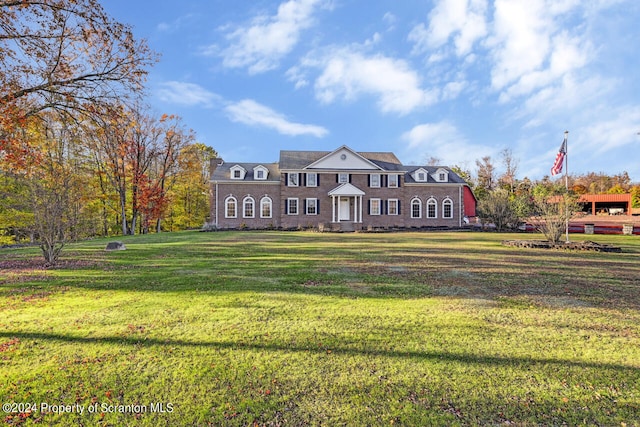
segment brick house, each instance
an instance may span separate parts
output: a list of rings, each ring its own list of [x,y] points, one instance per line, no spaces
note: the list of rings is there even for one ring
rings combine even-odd
[[[345,145],[333,151],[281,151],[278,163],[236,163],[213,159],[211,166],[211,197],[209,226],[220,229],[265,229],[269,228],[284,229],[311,228],[346,231],[386,228],[415,228],[444,227],[457,228],[464,225],[466,217],[475,216],[476,199],[467,184],[448,167],[402,165],[395,155],[389,152],[356,152]]]

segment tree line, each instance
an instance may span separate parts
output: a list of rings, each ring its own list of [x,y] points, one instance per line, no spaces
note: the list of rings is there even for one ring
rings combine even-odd
[[[553,180],[549,175],[535,181],[526,177],[518,178],[519,161],[513,155],[511,149],[504,149],[500,154],[500,158],[497,163],[489,155],[476,160],[475,174],[468,169],[457,166],[453,168],[472,188],[478,201],[478,216],[485,222],[490,222],[500,231],[515,229],[526,219],[533,219],[549,240],[558,241],[562,232],[566,219],[579,209],[577,202],[579,196],[585,194],[632,194],[632,207],[640,208],[640,184],[633,183],[627,172],[612,174],[589,172],[591,173],[567,175],[566,183],[563,176]]]
[[[176,115],[156,113],[144,103],[146,74],[159,57],[143,40],[136,39],[130,27],[114,20],[105,12],[98,0],[0,0],[0,245],[28,241],[38,242],[48,263],[55,263],[65,243],[71,240],[102,235],[146,233],[150,231],[177,230],[202,226],[208,211],[208,162],[217,155],[213,149],[197,142],[195,134]]]

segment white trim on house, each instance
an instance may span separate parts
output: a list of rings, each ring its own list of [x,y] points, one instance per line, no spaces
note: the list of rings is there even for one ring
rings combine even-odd
[[[438,217],[438,203],[436,198],[432,196],[426,200],[425,207],[425,218],[430,219],[437,219]],[[432,206],[433,208],[433,213],[431,210]]]
[[[340,170],[384,170],[382,168],[348,147],[344,145],[318,160],[303,168],[306,169]]]
[[[232,195],[230,195],[225,198],[224,202],[225,210],[225,218],[237,218],[238,216],[238,205],[237,198]],[[232,204],[233,204],[233,214],[229,216],[229,209]]]
[[[413,179],[418,183],[424,183],[428,181],[429,174],[427,170],[423,168],[418,168],[420,169],[415,170],[412,174]]]
[[[255,218],[255,200],[252,196],[248,195],[243,199],[242,208],[242,214],[243,218]],[[250,208],[250,210],[247,209]]]
[[[273,201],[271,197],[264,195],[260,200],[260,218],[272,218],[273,216]],[[264,215],[264,206],[268,206],[268,215]]]
[[[242,180],[245,178],[247,171],[244,167],[241,166],[236,164],[230,168],[230,178],[233,180]]]
[[[443,168],[438,168],[432,176],[435,181],[439,183],[442,183],[449,182],[449,172],[447,169]]]
[[[422,217],[422,201],[418,196],[414,196],[410,201],[410,215],[411,219],[421,219]],[[414,206],[418,206],[418,209],[417,216],[415,211],[414,210]]]
[[[254,179],[257,180],[267,180],[269,172],[268,168],[267,168],[263,165],[259,165],[253,168],[254,175]]]
[[[467,186],[456,173],[444,167],[418,166],[403,166],[393,153],[385,152],[357,153],[345,145],[333,151],[281,151],[280,161],[275,163],[225,163],[219,161],[211,165],[211,216],[218,228],[276,228],[293,229],[302,226],[329,225],[333,229],[344,230],[382,227],[387,228],[450,226],[457,227],[462,225],[463,201],[463,190]],[[340,174],[344,174],[343,182],[337,182]],[[250,195],[252,207],[246,205]]]

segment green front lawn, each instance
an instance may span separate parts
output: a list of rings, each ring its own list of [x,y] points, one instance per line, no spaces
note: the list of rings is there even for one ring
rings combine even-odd
[[[36,249],[0,249],[0,402],[12,404],[9,411],[34,404],[31,411],[1,414],[7,424],[80,425],[441,425],[640,425],[640,239],[635,236],[588,236],[591,240],[623,246],[622,254],[528,250],[503,247],[499,241],[521,236],[480,233],[324,234],[307,232],[188,232],[122,238],[128,250],[105,253],[106,239],[69,245],[57,269],[43,269]],[[70,413],[52,412],[64,404]]]

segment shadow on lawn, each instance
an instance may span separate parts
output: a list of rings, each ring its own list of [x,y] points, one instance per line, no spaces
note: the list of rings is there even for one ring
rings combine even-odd
[[[443,351],[413,351],[345,348],[333,347],[329,351],[335,355],[353,355],[416,359],[461,363],[474,365],[503,366],[521,365],[525,366],[536,365],[554,365],[587,369],[603,369],[623,372],[631,377],[640,377],[640,367],[610,363],[562,360],[540,357],[513,357],[485,356],[468,353],[451,353]],[[81,337],[51,333],[8,331],[0,332],[0,337],[7,338],[17,338],[21,340],[36,340],[55,341],[82,344],[121,344],[142,347],[176,347],[209,348],[227,350],[247,350],[270,351],[301,352],[327,354],[328,349],[309,346],[284,345],[275,343],[251,343],[220,341],[201,341],[167,340],[151,338],[140,339],[135,337]]]

